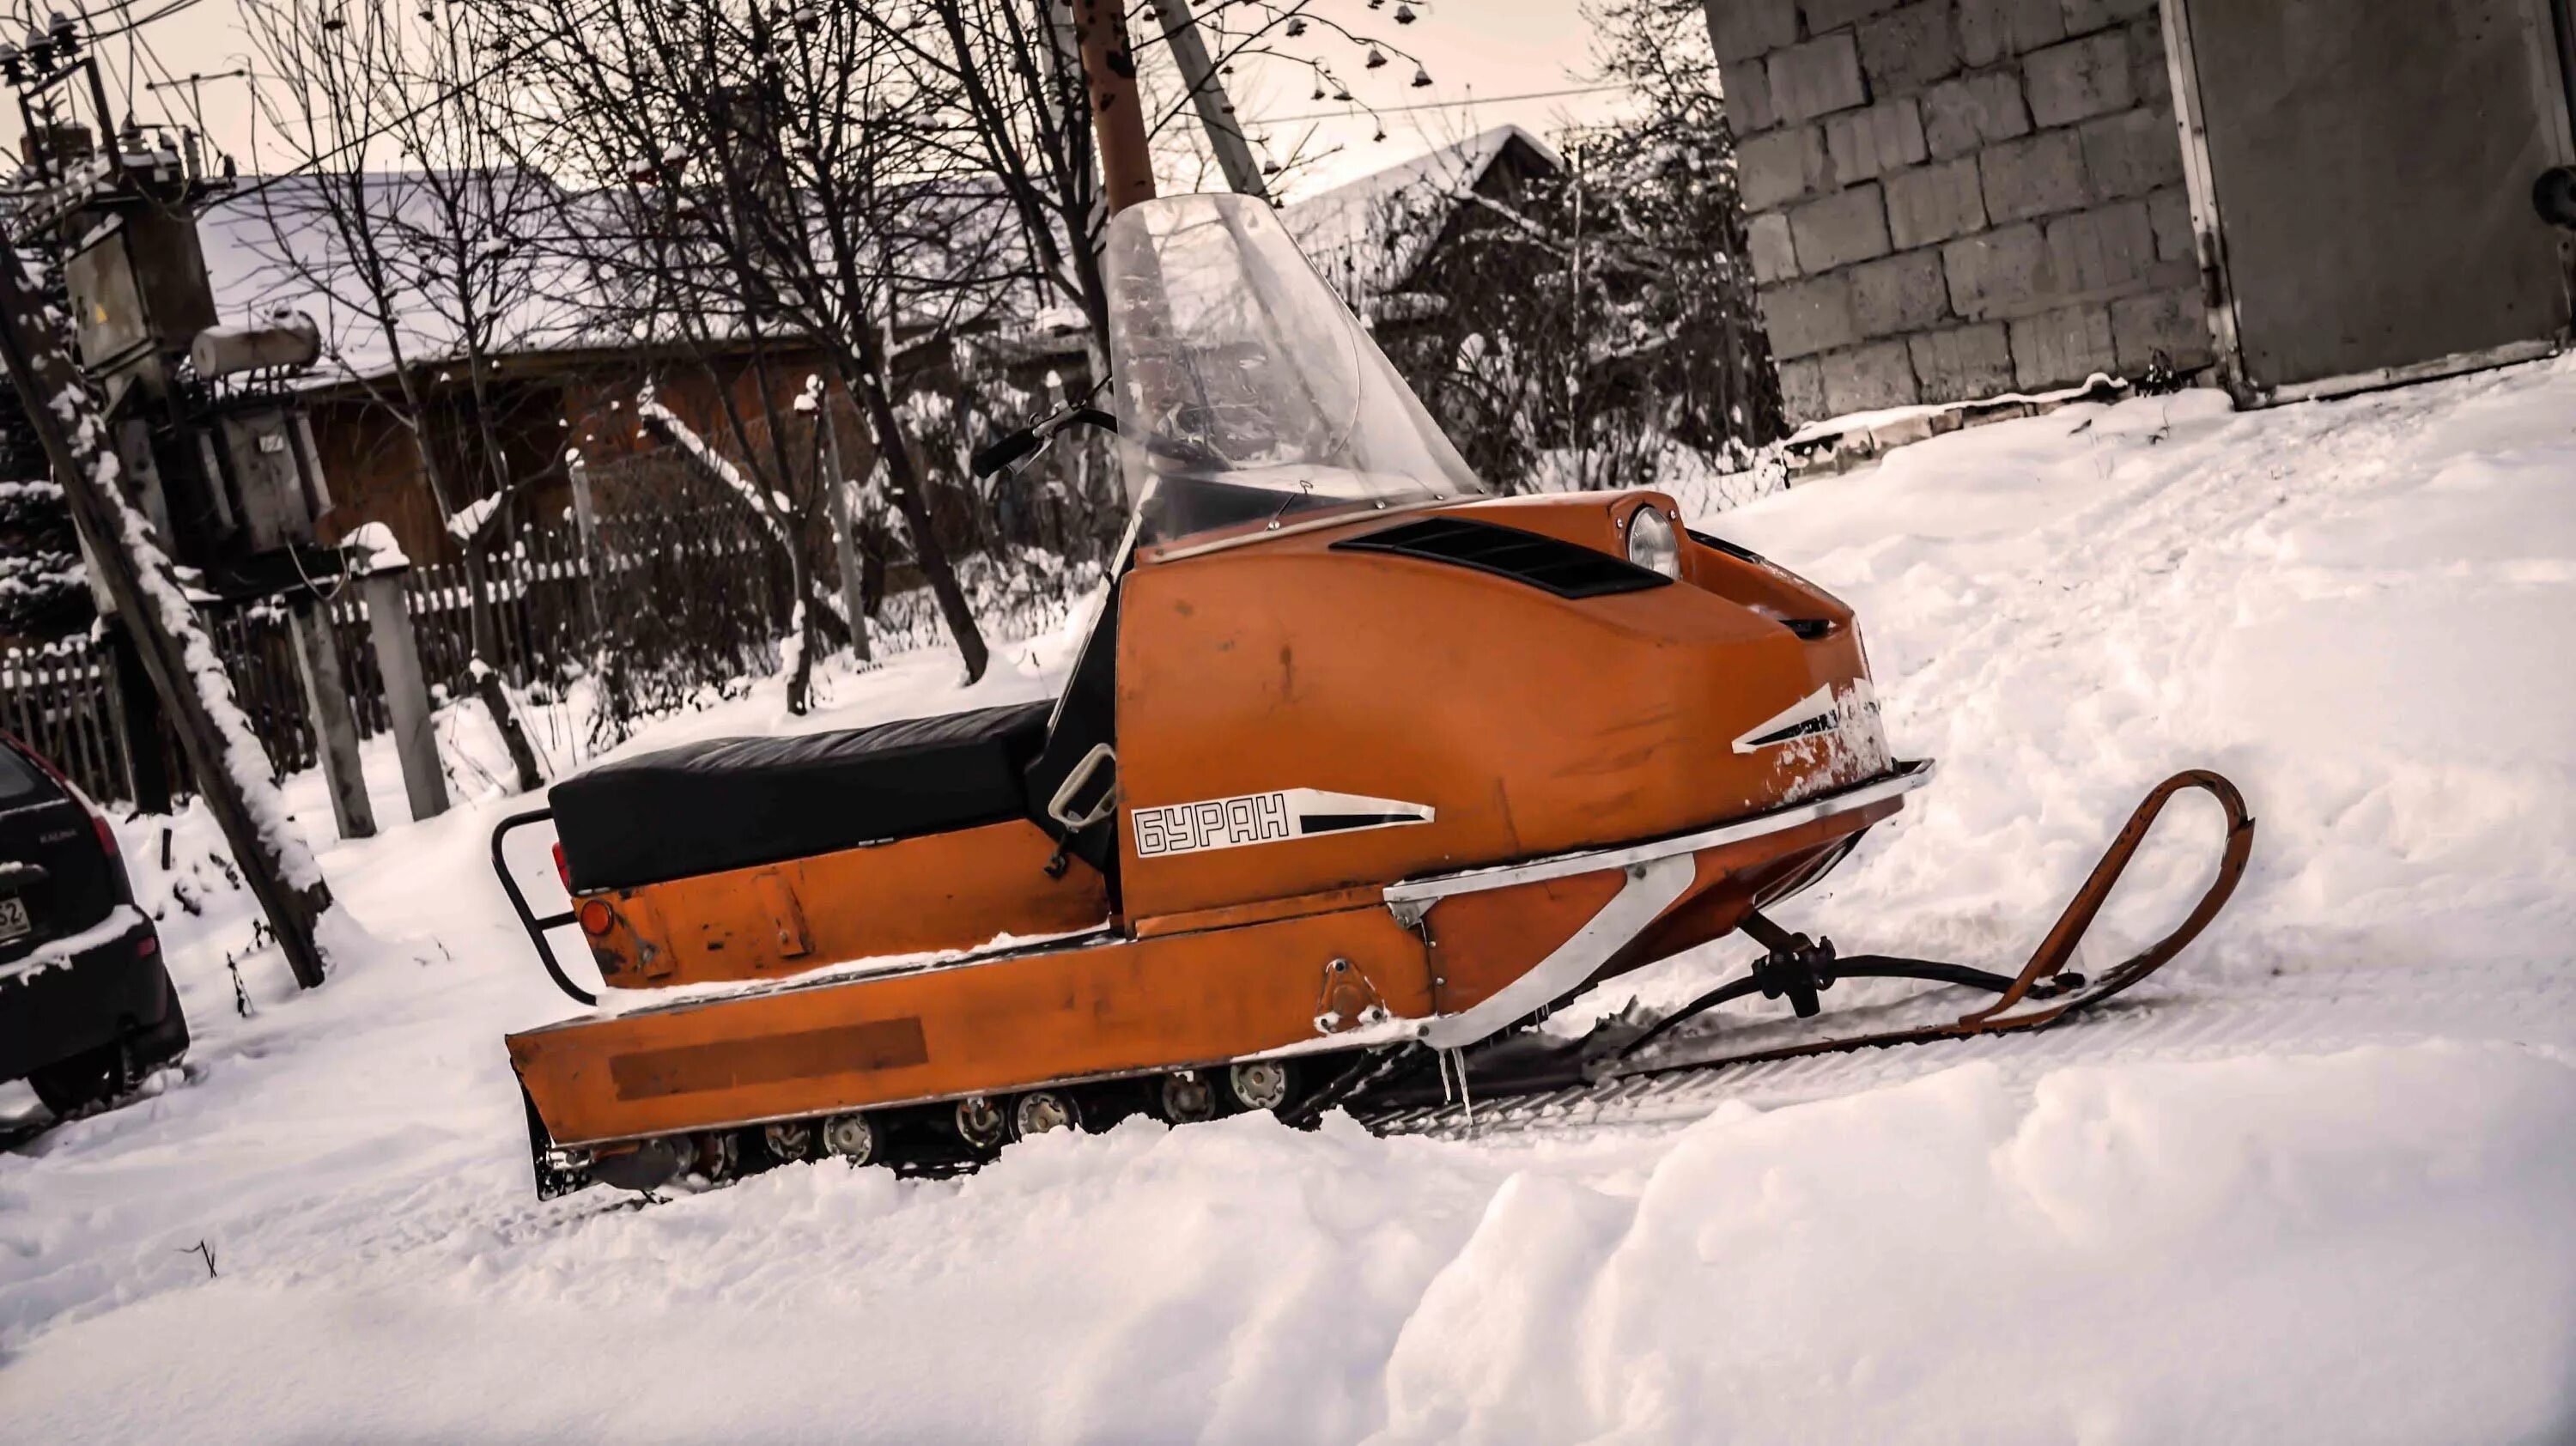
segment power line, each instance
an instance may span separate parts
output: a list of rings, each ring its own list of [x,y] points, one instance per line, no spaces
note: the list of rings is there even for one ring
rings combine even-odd
[[[474,89],[509,65],[530,56],[545,45],[577,37],[580,28],[609,11],[617,0],[603,0],[588,12],[497,57],[482,70],[442,90],[395,117],[283,171],[272,173],[251,185],[234,190],[224,198],[229,202],[244,200],[353,149],[361,149],[432,110]]]
[[[1353,118],[1364,114],[1377,115],[1460,108],[1471,106],[1582,95],[1633,89],[1624,83],[1612,83],[1554,90],[1379,107],[1365,106],[1355,102],[1347,109],[1270,117],[1255,117],[1245,123],[1255,125],[1283,124],[1303,121]]]

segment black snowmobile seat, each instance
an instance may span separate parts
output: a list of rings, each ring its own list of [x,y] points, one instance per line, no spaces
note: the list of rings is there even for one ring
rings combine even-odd
[[[573,890],[623,888],[820,854],[876,842],[983,825],[1028,816],[1022,773],[1044,745],[1051,702],[1036,702],[810,735],[712,740],[611,762],[554,785],[548,795]]]

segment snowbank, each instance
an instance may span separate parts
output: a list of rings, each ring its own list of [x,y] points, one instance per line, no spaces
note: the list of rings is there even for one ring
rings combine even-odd
[[[148,1302],[41,1336],[10,1360],[12,1419],[33,1439],[390,1439],[1356,1440],[2395,1441],[2550,1439],[2576,1420],[2568,1370],[2576,1326],[2576,1155],[2562,1147],[2576,1107],[2576,1068],[2507,1047],[2443,1046],[2047,1074],[2027,1096],[1976,1064],[1893,1089],[1772,1112],[1728,1107],[1667,1141],[1514,1149],[1371,1139],[1345,1122],[1307,1136],[1252,1118],[1178,1133],[1137,1121],[1100,1140],[1043,1139],[966,1182],[912,1185],[834,1164],[798,1167],[645,1212],[490,1203],[477,1219],[396,1197],[368,1248],[279,1241],[274,1259],[237,1248],[215,1281],[188,1255]]]

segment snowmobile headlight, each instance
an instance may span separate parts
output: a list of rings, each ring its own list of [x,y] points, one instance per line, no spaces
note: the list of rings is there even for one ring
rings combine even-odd
[[[1680,578],[1680,563],[1676,532],[1670,521],[1649,504],[1639,507],[1631,516],[1627,531],[1627,557],[1632,564],[1674,579]]]

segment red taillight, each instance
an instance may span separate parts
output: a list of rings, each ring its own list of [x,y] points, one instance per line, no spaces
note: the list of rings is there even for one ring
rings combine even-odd
[[[582,904],[578,916],[579,922],[586,934],[594,938],[602,938],[610,933],[615,923],[613,912],[606,903],[596,898]]]
[[[119,846],[110,821],[102,814],[94,812],[91,816],[98,839],[104,853],[111,858],[119,856]]]
[[[557,874],[567,894],[573,891],[567,863],[562,844],[558,841],[552,847],[552,857]]]
[[[159,952],[157,935],[147,932],[137,944],[136,953],[139,958],[150,958]]]

